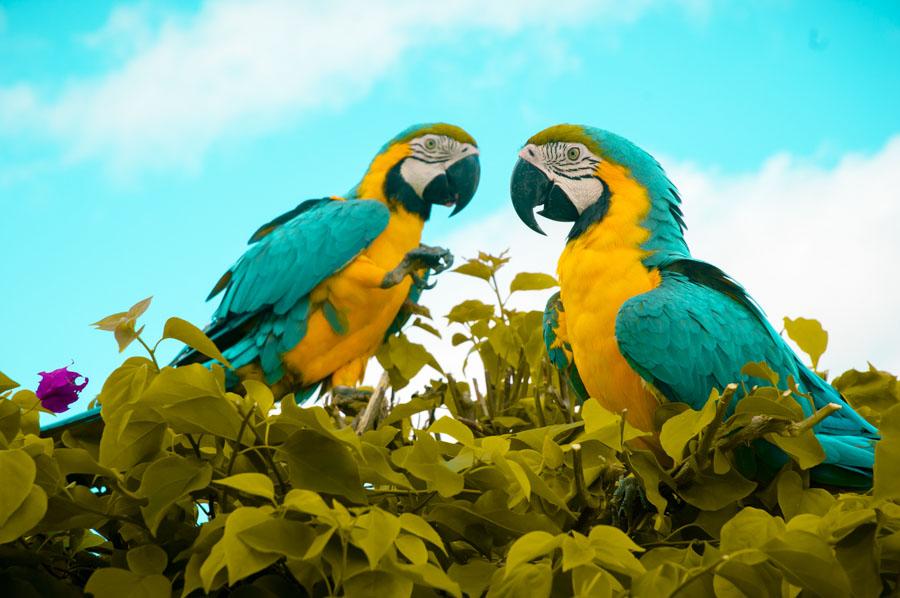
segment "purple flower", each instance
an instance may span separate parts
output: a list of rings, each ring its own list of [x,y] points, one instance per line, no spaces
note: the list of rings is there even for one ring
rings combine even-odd
[[[78,395],[88,383],[88,379],[77,372],[69,371],[66,366],[49,372],[40,372],[41,380],[35,393],[44,408],[55,413],[61,413],[68,410],[69,406],[78,399]],[[75,384],[78,378],[83,378],[82,384]]]

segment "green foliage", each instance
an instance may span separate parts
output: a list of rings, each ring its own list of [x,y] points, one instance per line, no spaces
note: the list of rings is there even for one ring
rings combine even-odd
[[[377,355],[394,390],[404,386],[426,366],[439,377],[407,402],[395,404],[380,387],[366,400],[298,407],[291,395],[277,398],[266,384],[247,380],[239,393],[227,391],[221,366],[159,367],[131,311],[101,320],[118,338],[143,343],[150,357],[129,357],[106,381],[98,397],[106,427],[74,428],[50,439],[38,436],[36,397],[0,373],[0,585],[26,595],[164,596],[213,595],[414,596],[758,596],[873,596],[896,593],[900,562],[900,399],[896,377],[877,370],[847,372],[834,381],[852,404],[881,426],[884,438],[877,446],[874,491],[861,493],[809,487],[808,469],[824,458],[810,427],[830,413],[828,407],[805,419],[792,393],[765,386],[753,389],[731,410],[735,386],[713,392],[702,411],[664,404],[657,413],[659,445],[593,400],[574,406],[546,359],[541,337],[541,313],[509,309],[509,294],[553,286],[549,275],[519,274],[504,296],[496,279],[507,258],[481,254],[456,271],[484,281],[495,302],[465,301],[447,315],[454,345],[464,345],[486,372],[478,382],[455,381],[424,347],[401,335],[389,339]],[[763,439],[781,447],[792,459],[770,478],[754,478],[741,463],[748,444]],[[225,363],[207,337],[184,321],[172,319],[163,333]],[[778,379],[765,364],[747,364],[745,372],[774,384]],[[808,347],[814,362],[822,352]]]

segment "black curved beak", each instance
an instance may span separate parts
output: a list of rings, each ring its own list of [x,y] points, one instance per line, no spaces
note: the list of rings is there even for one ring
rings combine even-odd
[[[530,228],[540,234],[546,235],[537,222],[533,209],[546,204],[552,183],[544,173],[532,164],[520,158],[514,168],[511,180],[511,196],[514,208],[520,219]]]
[[[573,222],[579,219],[579,212],[561,188],[557,186],[539,169],[529,162],[520,158],[515,166],[511,181],[511,195],[515,211],[523,222],[533,230],[541,234],[545,234],[538,224],[534,215],[534,208],[544,206],[537,214],[552,220],[564,222]]]
[[[480,162],[477,154],[472,154],[453,163],[444,174],[437,176],[428,184],[423,192],[423,200],[432,204],[451,205],[455,206],[450,216],[457,214],[468,205],[476,192],[480,179]]]

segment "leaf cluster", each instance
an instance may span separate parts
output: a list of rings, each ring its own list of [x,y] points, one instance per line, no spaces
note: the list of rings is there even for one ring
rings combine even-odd
[[[873,491],[859,492],[810,487],[808,471],[824,456],[811,430],[828,412],[804,416],[801,393],[762,364],[747,364],[744,374],[764,382],[757,387],[715,390],[701,412],[666,404],[657,412],[658,442],[593,401],[575,405],[547,362],[542,346],[540,312],[518,312],[507,307],[510,294],[554,285],[549,275],[520,274],[504,292],[496,279],[507,258],[483,254],[458,268],[460,274],[483,279],[495,301],[466,300],[448,313],[453,343],[466,345],[485,370],[480,382],[454,380],[427,350],[402,335],[388,339],[378,356],[394,389],[404,386],[425,366],[440,375],[408,402],[383,401],[377,415],[359,425],[383,387],[354,406],[332,401],[301,408],[290,394],[279,398],[262,382],[245,381],[239,394],[226,389],[223,366],[159,367],[127,311],[121,318],[150,355],[129,358],[109,376],[97,398],[106,425],[75,427],[51,438],[39,435],[37,396],[0,374],[0,585],[23,595],[97,596],[294,595],[327,596],[740,596],[773,595],[874,596],[896,592],[900,565],[900,387],[895,376],[874,369],[846,372],[833,382],[862,413],[880,425]],[[750,447],[761,442],[773,443],[789,456],[782,468],[754,473],[744,461]],[[228,365],[202,332],[182,320],[171,319],[163,332]],[[419,327],[438,329],[419,318]]]

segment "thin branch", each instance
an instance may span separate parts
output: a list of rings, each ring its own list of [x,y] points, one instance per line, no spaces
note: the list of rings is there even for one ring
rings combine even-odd
[[[371,428],[374,423],[376,416],[380,412],[390,381],[388,373],[384,371],[371,395],[365,409],[360,417],[355,430],[358,435],[362,434],[367,430]]]

